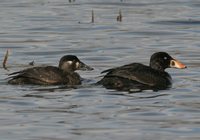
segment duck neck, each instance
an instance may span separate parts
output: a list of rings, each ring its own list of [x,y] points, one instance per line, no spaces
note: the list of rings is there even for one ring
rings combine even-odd
[[[64,73],[73,73],[74,71],[75,70],[69,67],[68,67],[64,66],[66,67],[62,66],[60,67],[59,65],[59,67],[63,72]]]
[[[150,63],[150,67],[156,70],[163,71],[165,71],[165,67],[164,69],[159,63]]]
[[[70,69],[65,70],[67,69],[63,69],[61,70],[65,73],[73,73],[74,71]]]

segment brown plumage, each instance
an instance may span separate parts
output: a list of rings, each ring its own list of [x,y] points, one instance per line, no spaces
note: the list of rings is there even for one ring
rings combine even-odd
[[[42,67],[36,67],[30,68],[20,71],[9,74],[10,78],[9,76],[10,80],[7,82],[10,84],[27,84],[46,85],[62,85],[60,84],[69,85],[77,85],[81,84],[81,79],[78,73],[74,72],[77,70],[92,70],[94,69],[81,62],[76,56],[70,55],[66,55],[61,58],[59,63],[59,67],[50,66]]]

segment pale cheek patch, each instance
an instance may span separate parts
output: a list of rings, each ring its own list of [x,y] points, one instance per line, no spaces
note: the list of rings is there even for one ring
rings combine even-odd
[[[78,68],[80,64],[79,62],[76,62],[76,68]]]

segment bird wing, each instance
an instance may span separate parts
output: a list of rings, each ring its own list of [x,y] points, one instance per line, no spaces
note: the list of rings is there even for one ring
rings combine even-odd
[[[139,63],[133,63],[131,64],[130,64],[115,68],[106,70],[101,73],[103,73],[107,72],[108,73],[104,76],[106,77],[110,77],[115,76],[125,78],[133,81],[137,81],[137,82],[151,86],[153,86],[159,81],[156,81],[160,78],[154,78],[157,77],[158,73],[159,72],[155,71],[149,67]]]
[[[14,78],[18,78],[21,77],[25,78],[34,79],[34,80],[49,84],[54,84],[59,83],[64,80],[63,75],[63,73],[59,68],[51,66],[46,66],[48,67],[36,67],[30,68],[20,71],[9,74],[10,75]]]

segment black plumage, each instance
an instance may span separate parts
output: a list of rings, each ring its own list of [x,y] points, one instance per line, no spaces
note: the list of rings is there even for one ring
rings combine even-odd
[[[172,82],[171,77],[164,69],[172,67],[177,68],[186,68],[186,66],[174,59],[168,54],[164,52],[157,52],[152,55],[150,61],[150,65],[148,66],[138,63],[133,63],[126,65],[106,70],[101,73],[107,73],[98,83],[109,89],[115,89],[119,90],[128,91],[135,89],[142,90],[150,89],[155,90],[166,89],[170,87],[171,87]]]

